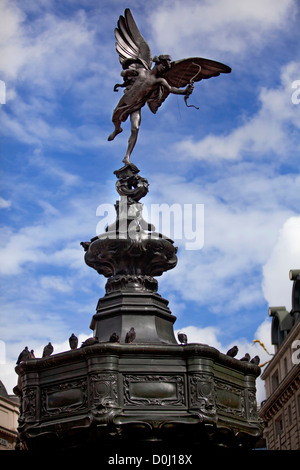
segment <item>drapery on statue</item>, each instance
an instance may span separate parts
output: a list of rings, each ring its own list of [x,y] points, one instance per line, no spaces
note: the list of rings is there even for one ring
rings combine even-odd
[[[115,85],[114,91],[118,91],[118,87],[125,87],[124,94],[113,112],[112,121],[116,129],[108,137],[109,142],[122,132],[121,123],[126,121],[129,115],[131,123],[131,133],[126,154],[123,160],[125,164],[130,163],[130,156],[137,140],[141,119],[141,108],[147,103],[154,115],[170,93],[184,95],[187,107],[187,100],[194,88],[194,82],[220,75],[220,73],[231,73],[231,68],[221,63],[203,58],[190,58],[172,62],[169,55],[156,56],[152,59],[150,48],[138,29],[129,9],[125,9],[124,17],[120,16],[118,26],[115,30],[116,44],[116,49],[119,55],[119,59],[123,69],[121,73],[124,83]],[[152,62],[156,63],[151,70]],[[182,87],[187,87],[181,90]]]

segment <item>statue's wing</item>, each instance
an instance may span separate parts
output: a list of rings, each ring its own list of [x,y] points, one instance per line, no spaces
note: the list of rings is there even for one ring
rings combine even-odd
[[[203,58],[196,57],[194,58],[190,58],[177,61],[171,63],[171,68],[161,76],[165,78],[170,85],[178,88],[183,87],[189,84],[191,80],[196,81],[200,81],[200,80],[218,76],[222,73],[230,73],[232,69],[228,66],[219,62]]]
[[[222,73],[230,73],[232,69],[228,66],[219,62],[203,58],[195,57],[172,62],[169,70],[165,72],[162,76],[169,84],[171,86],[178,88],[184,87],[189,84],[190,84],[191,80],[195,82],[200,80],[218,76]],[[153,92],[149,99],[147,101],[148,106],[153,113],[156,113],[158,109],[165,100],[169,94],[165,87],[159,87],[159,89]]]
[[[129,59],[135,61],[143,65],[146,69],[151,69],[152,61],[151,51],[149,46],[141,34],[134,20],[130,10],[127,8],[125,11],[124,16],[120,16],[117,26],[119,26],[115,29],[116,45],[116,49],[119,55],[120,62],[123,68],[127,68],[124,63]]]

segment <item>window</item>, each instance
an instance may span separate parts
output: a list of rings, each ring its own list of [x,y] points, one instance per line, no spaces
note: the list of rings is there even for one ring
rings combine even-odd
[[[279,377],[278,370],[272,375],[271,380],[271,384],[272,392],[274,392],[278,386],[279,384]]]
[[[287,359],[285,356],[284,361],[284,372],[286,376],[288,373],[288,366]]]
[[[283,424],[282,415],[280,415],[275,421],[275,435],[277,436],[281,434],[283,430]]]
[[[288,413],[288,419],[289,427],[292,423],[292,412],[291,405],[288,405],[287,411]]]

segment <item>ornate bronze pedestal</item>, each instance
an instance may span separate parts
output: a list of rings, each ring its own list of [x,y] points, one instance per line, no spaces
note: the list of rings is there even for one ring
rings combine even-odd
[[[138,175],[139,171],[133,164],[127,164],[117,172],[117,190],[121,197],[116,206],[117,220],[107,228],[106,232],[83,244],[86,263],[107,278],[106,293],[99,301],[90,326],[94,333],[94,344],[41,359],[34,359],[21,363],[16,369],[21,381],[18,391],[21,397],[21,412],[19,422],[19,440],[30,449],[52,448],[65,449],[73,448],[82,449],[97,446],[104,452],[115,452],[123,443],[126,449],[133,443],[137,451],[142,444],[151,443],[150,452],[162,445],[166,448],[171,443],[174,451],[192,444],[198,449],[215,448],[221,446],[251,448],[261,433],[261,424],[256,410],[255,381],[260,372],[259,366],[232,358],[205,344],[178,344],[174,336],[173,326],[175,319],[168,307],[168,301],[159,295],[156,277],[176,266],[177,258],[173,241],[159,233],[142,218],[142,204],[138,201],[148,192],[148,182]],[[133,327],[135,334],[130,340],[127,334]]]

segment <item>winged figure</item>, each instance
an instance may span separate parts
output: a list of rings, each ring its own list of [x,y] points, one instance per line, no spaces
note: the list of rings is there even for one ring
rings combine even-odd
[[[121,123],[126,121],[130,116],[131,126],[131,133],[126,154],[123,160],[125,164],[130,163],[130,156],[137,141],[141,120],[141,109],[146,103],[154,115],[170,93],[184,95],[186,104],[188,98],[193,90],[195,82],[217,76],[221,73],[231,73],[231,68],[221,63],[204,58],[194,57],[176,61],[171,61],[170,55],[155,56],[152,60],[151,49],[141,34],[134,20],[130,10],[126,8],[124,16],[120,16],[115,30],[116,48],[122,68],[123,84],[115,84],[114,91],[118,91],[119,86],[125,88],[123,95],[113,112],[112,121],[115,128],[108,138],[109,142],[122,132]]]

